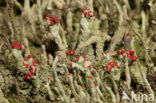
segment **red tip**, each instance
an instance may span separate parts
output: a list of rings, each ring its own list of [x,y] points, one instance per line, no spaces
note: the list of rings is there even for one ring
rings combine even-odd
[[[68,55],[71,54],[71,51],[66,51],[67,56]]]
[[[138,58],[137,56],[133,56],[134,59],[133,62],[136,62]]]
[[[70,63],[70,67],[72,68],[72,60]]]
[[[133,55],[135,52],[136,51],[130,51],[130,55]]]
[[[128,36],[131,34],[127,33],[125,34]]]
[[[50,78],[48,76],[48,81],[50,81]]]
[[[49,25],[53,26],[54,24],[54,22],[50,22],[52,23]]]
[[[29,60],[31,57],[31,55],[28,55]]]
[[[38,62],[31,61],[33,62],[33,66],[37,66]]]
[[[58,60],[60,58],[60,54],[58,52],[57,54]]]
[[[71,50],[71,54],[74,55],[75,53],[75,51],[73,50]]]
[[[50,18],[52,17],[48,14],[47,13],[46,18]]]
[[[25,78],[28,79],[28,75],[25,75]]]
[[[28,68],[29,66],[29,64],[25,64],[25,67]]]
[[[127,81],[128,80],[123,81],[126,83]]]
[[[31,71],[35,70],[33,69],[35,68],[31,68]]]
[[[57,18],[54,18],[54,21],[59,21],[59,17],[55,17]]]
[[[83,9],[84,12],[86,9]]]
[[[29,61],[26,59],[24,59],[24,61]]]
[[[18,43],[12,43],[12,47],[15,48],[15,47],[19,47],[20,51],[21,50],[24,48]]]
[[[30,73],[28,71],[27,76],[30,76]]]
[[[95,88],[97,88],[98,84],[95,82],[94,84]]]
[[[126,53],[126,51],[122,49],[121,48],[121,52],[122,54]]]
[[[37,70],[37,68],[35,68],[35,73]]]
[[[54,21],[52,20],[54,19],[50,18],[49,17],[50,21]]]
[[[91,66],[88,66],[88,69],[91,69]]]
[[[133,57],[131,56],[129,56],[129,59],[133,59]]]
[[[91,76],[87,77],[91,80],[93,80]]]
[[[31,71],[31,75],[35,74],[33,73],[35,72]]]
[[[19,47],[21,51],[23,48],[20,44]]]
[[[17,43],[12,43],[12,46],[13,48],[17,46],[19,44]]]
[[[93,73],[96,73],[96,70],[93,69]]]
[[[112,67],[110,67],[108,71],[112,71]]]
[[[114,65],[114,62],[113,61],[108,64],[113,65]]]
[[[117,62],[116,64],[115,62],[115,66],[118,66]]]
[[[82,11],[80,15],[81,15],[82,17],[83,13]]]
[[[83,59],[86,60],[86,57],[84,55]]]
[[[46,87],[45,86],[43,83],[42,87]]]
[[[76,56],[76,60],[78,61],[79,60],[79,56]]]
[[[106,65],[107,70],[109,67],[109,65]]]
[[[71,76],[72,74],[73,73],[68,73],[68,76]]]

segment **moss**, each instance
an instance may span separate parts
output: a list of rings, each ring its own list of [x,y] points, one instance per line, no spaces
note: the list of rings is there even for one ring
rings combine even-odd
[[[141,65],[146,66],[146,62],[141,60],[140,61]]]
[[[140,60],[141,58],[141,60],[146,59],[144,57],[145,53],[143,49],[144,48],[143,45],[139,44],[136,40],[134,43],[136,49],[136,53]]]
[[[21,103],[21,101],[15,98],[8,98],[9,103]]]
[[[73,23],[79,23],[81,18],[81,14],[80,16],[81,11],[79,10],[77,10],[75,14],[73,16]]]
[[[30,49],[34,59],[38,61],[40,61],[40,54],[42,54],[42,52],[41,48],[33,46],[30,46]],[[32,51],[33,51],[33,52],[32,53]]]
[[[92,31],[97,30],[99,29],[100,21],[97,19],[96,18],[93,22],[93,25],[92,23],[91,29]]]

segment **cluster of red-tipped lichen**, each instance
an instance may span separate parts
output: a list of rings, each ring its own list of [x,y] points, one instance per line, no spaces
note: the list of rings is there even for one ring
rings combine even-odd
[[[95,15],[95,13],[91,11],[89,10],[91,9],[83,9],[83,10],[80,15],[83,16],[84,15],[86,17],[91,17]]]
[[[101,54],[103,54],[101,55],[107,58],[113,58],[113,56],[112,54],[111,56],[109,51],[106,51],[106,53],[102,52]]]
[[[128,52],[127,52],[123,49],[121,47],[119,56],[124,55],[122,54],[126,54],[127,57],[134,62],[136,62],[138,58],[135,54],[135,51],[132,51],[132,50]]]
[[[94,85],[96,89],[98,85],[95,81],[94,84]],[[88,76],[88,79],[93,80],[92,76]]]
[[[50,81],[50,77],[47,78],[47,82],[49,85]],[[42,84],[42,88],[43,87],[47,86],[47,84]]]
[[[130,61],[135,62],[136,62],[138,58],[135,54],[135,51],[132,50],[128,52],[126,52],[126,49],[125,51],[122,47],[119,51],[119,55],[117,57],[121,58],[124,57],[129,58]],[[108,71],[112,71],[113,68],[118,68],[119,69],[120,68],[119,63],[111,61],[112,62],[110,62],[106,65],[106,69],[108,69]],[[112,54],[111,56],[108,50],[105,55],[104,51],[103,53],[102,51],[102,55],[108,59],[109,60],[114,57],[113,56]]]
[[[52,18],[48,13],[46,16],[47,20],[48,18],[51,22],[50,25],[52,26],[59,21],[59,17]]]
[[[28,79],[30,77],[34,76],[34,74],[37,70],[38,62],[36,62],[32,61],[31,65],[28,60],[32,58],[30,54],[29,56],[28,54],[27,59],[24,59],[23,64],[23,65],[26,69],[27,67],[29,72],[26,73],[25,78]],[[18,47],[21,51],[23,47],[18,43],[14,43],[16,42],[12,43],[12,47],[14,48]]]
[[[77,62],[92,62],[85,57],[85,56],[80,55],[76,55],[75,58]],[[75,55],[75,50],[70,50],[65,52],[67,56],[68,55]],[[89,68],[94,75],[96,72],[96,70],[94,68],[93,69],[91,65],[87,66],[88,70]],[[72,60],[70,63],[70,67],[72,68],[73,64]],[[95,89],[98,85],[95,81],[94,83]],[[90,76],[89,75],[88,79],[92,80],[94,79]],[[72,76],[72,73],[69,73],[66,75],[71,76]]]
[[[23,64],[25,67],[26,68],[28,68],[28,72],[26,73],[25,78],[28,79],[30,77],[34,76],[34,74],[37,70],[38,62],[36,62],[32,61],[32,63],[28,63],[30,62],[27,60],[32,58],[31,57],[29,54],[27,57],[28,59],[24,59]]]
[[[72,51],[66,51],[66,55],[71,55],[69,54],[74,55],[75,54],[75,50],[70,50]]]
[[[81,58],[83,62],[90,62],[92,61],[88,59],[84,56],[80,55],[76,55],[75,57],[77,62],[78,62],[82,61],[80,60]],[[87,68],[91,70],[92,73],[96,73],[96,71],[90,64]],[[70,63],[70,67],[72,68],[72,60]],[[74,49],[73,52],[75,53]]]
[[[119,70],[120,67],[117,62],[112,61],[110,62],[106,65],[106,68],[109,70],[107,71],[112,71],[112,68],[117,67]]]
[[[93,74],[97,73],[96,72],[96,70],[90,65],[86,68],[90,69]]]
[[[122,47],[119,52],[120,52],[119,55],[119,56],[125,54],[126,53],[126,49],[125,51]]]
[[[85,58],[87,57],[80,55],[76,55],[75,57],[77,62],[78,61],[79,63],[80,58],[82,58],[84,62],[85,61],[91,61]]]
[[[14,48],[18,47],[18,49],[22,50],[23,49],[22,45],[21,45],[18,43],[14,43],[16,42],[12,43],[12,47]]]

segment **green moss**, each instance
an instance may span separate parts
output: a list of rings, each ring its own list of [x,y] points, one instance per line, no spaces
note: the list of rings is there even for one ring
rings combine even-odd
[[[30,49],[34,59],[37,61],[40,61],[40,54],[42,54],[42,52],[41,48],[33,46],[30,46]]]
[[[79,10],[78,10],[74,13],[73,18],[73,23],[79,23],[81,18],[81,14],[80,16],[81,11]]]
[[[20,103],[22,101],[17,100],[19,99],[13,98],[8,98],[9,103]]]
[[[92,31],[97,30],[99,29],[100,21],[97,19],[96,18],[93,22],[93,25],[92,23],[91,29]]]
[[[140,60],[141,65],[146,66],[146,65],[145,61],[142,61]]]
[[[146,59],[144,57],[145,53],[143,49],[144,47],[136,41],[134,43],[136,51],[136,53],[140,60],[141,58],[141,60]]]

